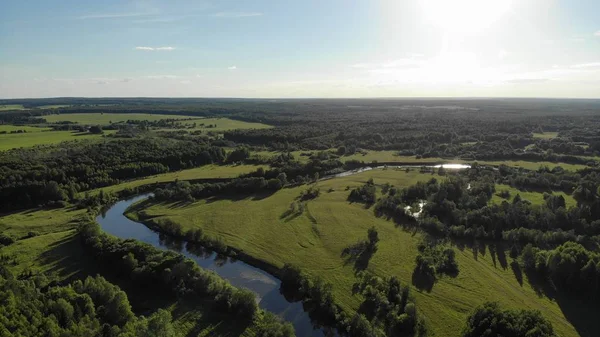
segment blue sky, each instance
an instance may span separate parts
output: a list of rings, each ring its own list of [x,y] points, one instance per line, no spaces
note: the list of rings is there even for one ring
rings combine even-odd
[[[114,0],[1,0],[0,5],[0,97],[113,96],[210,97],[415,97],[419,96],[586,97],[600,98],[600,0],[383,0],[379,1],[339,0],[270,1]]]

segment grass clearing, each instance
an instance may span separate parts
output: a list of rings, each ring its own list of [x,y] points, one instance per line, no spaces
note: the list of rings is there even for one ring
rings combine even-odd
[[[215,179],[222,178],[234,178],[240,175],[254,171],[260,167],[267,169],[267,166],[261,165],[208,165],[200,167],[156,175],[141,179],[135,180],[97,189],[90,191],[91,195],[97,193],[102,189],[106,192],[113,193],[129,188],[134,188],[145,185],[156,183],[171,182],[177,180]]]
[[[215,132],[220,132],[237,129],[260,129],[271,128],[272,126],[260,123],[256,123],[234,120],[226,118],[202,118],[186,121],[182,121],[182,125],[183,124],[189,127],[185,129],[173,129],[165,128],[156,130],[159,131],[164,131],[183,130],[192,131]],[[207,125],[216,125],[216,127],[212,127],[208,128]],[[197,125],[193,126],[194,122]]]
[[[0,125],[0,132],[5,132],[9,133],[13,131],[17,131],[22,130],[28,132],[26,133],[34,132],[38,132],[49,131],[53,130],[51,128],[41,127],[28,126],[12,125]]]
[[[128,120],[140,120],[155,121],[165,119],[187,119],[191,118],[196,119],[200,119],[199,117],[176,115],[152,114],[144,114],[134,113],[130,114],[126,113],[77,113],[73,114],[58,114],[42,116],[50,123],[55,123],[68,121],[79,124],[92,125],[108,125],[112,123],[125,122]]]
[[[17,104],[13,104],[11,105],[0,105],[0,111],[18,110],[26,110],[23,105]]]
[[[40,109],[54,109],[70,107],[72,105],[44,105],[42,106],[38,106],[35,108]]]
[[[544,132],[542,133],[533,133],[533,137],[535,138],[546,139],[550,139],[557,138],[558,136],[558,132]]]
[[[94,139],[101,140],[103,135],[99,134],[84,133],[68,131],[45,131],[43,132],[33,132],[9,134],[0,134],[0,151],[24,147],[32,147],[38,145],[50,145],[59,143],[65,141],[74,141],[88,139]],[[117,130],[105,130],[103,134],[108,134],[115,133]]]
[[[521,197],[521,198],[529,201],[533,204],[537,205],[541,205],[545,203],[545,201],[543,197],[544,193],[543,192],[529,191],[523,191],[505,184],[496,184],[496,192],[492,197],[490,202],[496,204],[501,204],[504,200],[511,202],[518,193]],[[567,208],[572,206],[576,206],[577,203],[573,197],[561,191],[560,191],[550,193],[552,194],[557,195],[562,195],[565,201]],[[502,198],[496,194],[499,193],[501,191],[507,191],[510,193],[510,197],[507,199]]]
[[[0,253],[16,257],[17,264],[11,267],[11,271],[16,275],[28,270],[35,274],[41,273],[54,274],[61,280],[73,278],[84,277],[88,275],[95,275],[97,271],[91,259],[83,250],[79,240],[78,241],[75,229],[59,232],[55,232],[18,241],[11,245],[0,249]]]
[[[340,256],[343,249],[366,237],[367,229],[374,225],[377,229],[381,240],[377,251],[369,263],[368,270],[381,276],[397,276],[403,284],[410,284],[413,272],[419,234],[410,233],[398,228],[391,222],[373,215],[373,211],[361,204],[349,203],[347,197],[349,192],[346,188],[359,186],[372,177],[377,185],[388,182],[399,187],[430,179],[432,174],[421,174],[416,169],[407,173],[402,170],[389,169],[369,171],[351,176],[318,182],[322,194],[316,199],[308,202],[303,214],[296,216],[283,216],[291,204],[307,186],[283,189],[271,195],[233,196],[198,201],[190,204],[168,203],[149,205],[143,212],[154,220],[169,217],[187,229],[200,227],[209,235],[222,237],[226,244],[239,248],[253,256],[279,266],[287,262],[296,264],[313,277],[321,277],[332,284],[335,297],[345,310],[352,311],[357,309],[361,301],[360,297],[352,295],[352,285],[356,281],[353,263],[348,263]],[[456,278],[444,277],[435,284],[431,292],[413,290],[418,309],[426,318],[431,329],[430,336],[459,336],[467,316],[474,307],[488,300],[498,300],[504,308],[526,308],[540,310],[552,323],[559,336],[577,336],[577,332],[567,317],[575,316],[571,307],[559,306],[557,302],[537,294],[526,279],[520,284],[505,259],[488,252],[485,247],[456,249],[460,272]]]
[[[21,211],[4,215],[0,217],[0,232],[16,238],[25,237],[30,231],[34,231],[41,235],[56,232],[61,232],[72,229],[76,226],[76,222],[85,215],[86,209],[62,208],[54,209],[38,209]]]

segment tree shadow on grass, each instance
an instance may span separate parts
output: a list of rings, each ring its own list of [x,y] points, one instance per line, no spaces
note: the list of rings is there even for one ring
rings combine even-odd
[[[416,268],[413,272],[411,280],[413,286],[422,291],[431,292],[435,283],[437,280],[434,274],[422,272]]]
[[[573,325],[579,336],[584,337],[595,337],[600,336],[600,324],[598,324],[598,317],[600,317],[600,304],[584,294],[567,293],[556,289],[553,283],[548,279],[531,272],[525,271],[525,274],[529,282],[532,287],[540,297],[545,297],[556,302],[569,323]]]
[[[92,258],[87,255],[83,250],[81,242],[78,238],[77,234],[73,234],[51,244],[47,248],[39,257],[41,264],[51,266],[46,272],[58,274],[56,275],[67,280],[75,279],[98,273],[98,269]]]
[[[519,264],[516,260],[513,260],[510,265],[514,275],[518,282],[521,287],[523,286],[523,274]]]
[[[341,257],[345,258],[344,265],[349,265],[347,264],[353,263],[355,272],[357,273],[366,269],[367,269],[371,258],[376,251],[378,247],[370,245],[367,241],[360,241],[346,248],[342,252]]]
[[[209,301],[196,301],[180,299],[175,305],[172,313],[173,319],[185,322],[192,322],[193,326],[185,335],[187,337],[197,336],[206,333],[210,336],[221,336],[234,337],[243,335],[251,322],[250,320],[239,320],[225,314],[219,313]]]

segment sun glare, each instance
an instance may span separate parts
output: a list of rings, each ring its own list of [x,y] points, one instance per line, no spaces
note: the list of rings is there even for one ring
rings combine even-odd
[[[447,0],[421,0],[421,5],[427,19],[433,24],[439,27],[449,33],[478,33],[490,26],[504,15],[511,7],[512,0],[455,0],[451,1]]]

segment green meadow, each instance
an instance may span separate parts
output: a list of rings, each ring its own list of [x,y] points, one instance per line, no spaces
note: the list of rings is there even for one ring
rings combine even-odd
[[[430,179],[432,175],[393,169],[369,171],[356,175],[317,182],[321,192],[315,200],[308,201],[302,215],[285,215],[290,206],[307,186],[283,189],[271,195],[227,196],[202,200],[187,204],[177,203],[141,203],[134,213],[128,213],[128,217],[145,219],[156,223],[167,217],[182,225],[184,229],[201,228],[210,236],[222,238],[226,244],[240,249],[254,257],[280,267],[286,262],[294,263],[313,277],[321,277],[332,285],[336,299],[346,311],[351,312],[357,309],[361,301],[359,297],[352,294],[352,285],[356,281],[354,265],[340,256],[343,249],[366,237],[367,229],[376,226],[380,240],[377,251],[369,262],[368,271],[381,276],[396,276],[405,284],[411,283],[420,234],[397,227],[393,222],[374,216],[373,211],[361,204],[347,202],[348,189],[362,185],[371,177],[378,186],[387,182],[399,187]],[[455,247],[460,273],[456,278],[442,277],[429,292],[411,288],[419,310],[425,317],[432,336],[459,336],[467,316],[474,307],[486,301],[499,301],[503,307],[537,309],[550,320],[559,336],[576,336],[577,332],[569,321],[574,316],[590,318],[583,309],[579,312],[576,306],[568,306],[538,294],[525,278],[520,281],[515,275],[503,254],[494,253],[483,245],[478,247]]]
[[[240,121],[226,118],[202,118],[200,119],[188,120],[180,122],[186,126],[185,130],[190,131],[198,131],[200,130],[206,132],[220,132],[237,129],[260,129],[271,128],[271,126],[265,124]],[[170,131],[174,129],[159,129],[156,131]],[[213,125],[213,127],[206,127],[209,125]],[[196,126],[192,126],[195,122]]]
[[[4,134],[0,134],[0,151],[24,147],[32,147],[38,145],[50,145],[59,143],[65,141],[74,141],[88,139],[100,139],[104,136],[100,134],[93,134],[85,132],[84,133],[69,131],[50,131],[38,132],[41,130],[35,130],[37,131],[24,133],[10,134],[11,133]],[[116,132],[115,130],[106,130],[103,134],[110,134]],[[15,129],[22,129],[28,127],[20,127],[20,126]],[[31,128],[32,130],[39,128]]]
[[[544,192],[530,191],[523,191],[515,188],[508,185],[502,184],[496,184],[496,192],[491,199],[491,203],[500,204],[504,201],[512,202],[512,201],[517,194],[523,199],[530,201],[533,204],[540,205],[545,203],[544,197]],[[554,191],[549,194],[560,195],[564,197],[567,208],[572,206],[576,206],[576,201],[572,196],[565,193],[561,191]],[[505,199],[497,195],[500,191],[507,191],[511,194],[509,198]]]
[[[248,173],[257,170],[259,167],[268,168],[263,165],[207,165],[200,167],[156,175],[140,179],[134,180],[111,186],[101,188],[90,191],[90,194],[95,194],[102,190],[109,193],[115,193],[122,190],[130,188],[130,189],[149,184],[177,181],[204,179],[234,178],[242,174]]]
[[[357,153],[346,156],[342,156],[338,159],[344,162],[350,160],[356,160],[368,163],[376,162],[383,163],[402,163],[409,164],[436,163],[440,162],[449,163],[474,163],[475,161],[470,160],[434,157],[430,158],[416,158],[416,156],[401,156],[397,155],[397,151],[366,151],[363,153]],[[498,166],[502,164],[513,167],[518,167],[530,170],[536,170],[543,166],[549,167],[550,169],[559,166],[567,170],[576,171],[587,167],[586,165],[549,162],[545,161],[520,161],[506,160],[504,161],[476,161],[478,163],[484,165]],[[298,159],[303,162],[307,162],[311,154],[315,154],[320,151],[293,151],[292,154]],[[259,151],[253,155],[268,158],[278,155],[281,152]],[[594,157],[585,157],[591,160],[597,160],[600,158]],[[335,149],[330,149],[329,151],[335,152]]]
[[[24,110],[26,109],[22,106],[24,105],[17,104],[13,104],[11,105],[0,105],[0,111],[18,110]]]
[[[541,133],[533,133],[533,137],[535,138],[546,139],[552,139],[558,137],[558,132],[545,132]]]
[[[117,113],[77,113],[73,114],[62,114],[42,116],[48,123],[55,123],[68,121],[79,124],[88,125],[109,125],[113,123],[125,122],[128,120],[138,120],[155,121],[167,119],[171,119],[182,120],[181,123],[186,126],[185,130],[190,131],[202,130],[208,132],[220,132],[235,129],[257,129],[270,128],[271,126],[259,123],[253,123],[234,120],[226,118],[204,118],[191,116],[177,115],[151,114],[145,114],[135,113],[131,114]],[[174,129],[166,128],[161,128],[156,131],[171,131]],[[206,125],[216,125],[216,127],[207,128]]]
[[[58,114],[43,116],[49,123],[54,123],[68,121],[79,124],[92,125],[108,125],[112,123],[124,122],[128,120],[140,120],[155,121],[165,119],[190,119],[188,118],[200,119],[196,117],[177,115],[152,114],[134,113],[130,114],[126,113],[75,113],[73,114]]]

